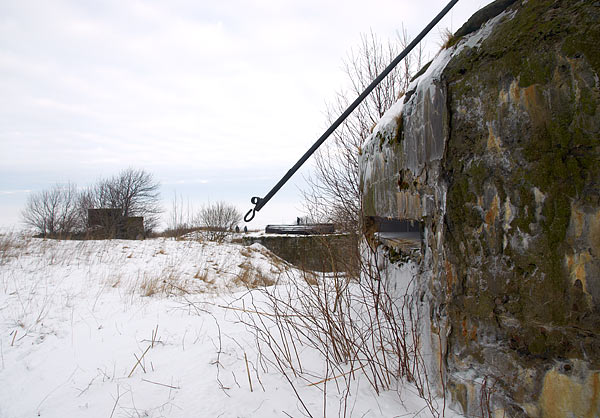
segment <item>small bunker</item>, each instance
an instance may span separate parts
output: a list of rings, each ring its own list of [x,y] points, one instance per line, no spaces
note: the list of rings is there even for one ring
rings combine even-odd
[[[122,216],[122,209],[118,208],[90,208],[88,211],[88,236],[98,239],[139,239],[144,237],[144,228],[143,217],[137,216]]]

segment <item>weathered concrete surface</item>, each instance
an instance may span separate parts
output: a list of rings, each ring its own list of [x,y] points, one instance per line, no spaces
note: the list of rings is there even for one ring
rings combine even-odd
[[[430,336],[431,358],[444,360],[431,362],[429,376],[444,376],[436,382],[445,389],[457,408],[470,415],[524,416],[541,417],[600,416],[600,47],[600,1],[528,1],[504,2],[507,9],[442,52],[412,86],[408,95],[379,123],[361,156],[361,184],[366,215],[419,220],[424,226],[419,286],[420,310],[428,317],[423,332]]]
[[[243,237],[243,244],[248,245],[258,243],[264,246],[283,259],[300,268],[313,271],[328,272],[335,271],[339,272],[356,270],[358,258],[357,249],[357,237],[346,234],[330,234],[328,235],[273,235],[247,236]]]

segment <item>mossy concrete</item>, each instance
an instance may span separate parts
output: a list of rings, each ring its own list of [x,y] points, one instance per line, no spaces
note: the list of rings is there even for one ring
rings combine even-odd
[[[443,367],[444,383],[458,408],[469,414],[480,414],[482,394],[488,394],[490,411],[512,416],[600,416],[598,373],[600,366],[600,29],[600,1],[532,0],[500,3],[507,8],[481,43],[465,46],[478,32],[465,34],[450,51],[455,51],[439,76],[427,80],[428,85],[418,87],[434,94],[417,101],[418,90],[407,99],[402,113],[402,139],[389,138],[365,149],[363,155],[365,206],[371,216],[406,217],[410,212],[398,206],[397,195],[417,196],[430,205],[420,213],[424,228],[421,287],[430,306],[431,340],[444,341],[434,358],[443,358]],[[421,155],[406,145],[422,141],[437,145]],[[437,127],[425,136],[410,121]]]

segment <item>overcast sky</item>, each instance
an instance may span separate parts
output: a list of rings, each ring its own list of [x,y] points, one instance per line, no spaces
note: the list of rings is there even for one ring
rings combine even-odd
[[[393,37],[403,24],[412,38],[445,6],[447,0],[372,0],[368,1],[288,0],[51,1],[0,0],[0,225],[17,224],[28,193],[69,181],[83,187],[128,167],[148,169],[161,183],[166,210],[175,191],[193,204],[221,200],[236,204],[244,213],[251,207],[250,196],[263,196],[326,129],[325,105],[345,83],[341,62],[369,29],[384,39]],[[299,174],[257,216],[254,226],[295,220],[302,206],[298,189],[303,177]],[[441,30],[448,28],[454,31],[488,0],[462,0],[426,39],[426,49],[433,55],[439,48]]]

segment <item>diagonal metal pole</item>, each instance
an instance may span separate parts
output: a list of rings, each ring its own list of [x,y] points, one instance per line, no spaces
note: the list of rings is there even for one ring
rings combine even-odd
[[[403,59],[411,52],[414,48],[427,34],[447,13],[459,0],[451,0],[446,6],[417,36],[371,83],[321,136],[311,147],[298,161],[267,194],[264,198],[256,197],[251,197],[251,203],[256,206],[249,210],[244,217],[245,222],[250,222],[254,217],[256,212],[260,211],[266,204],[306,161],[322,144],[343,122],[375,88],[397,65]]]

